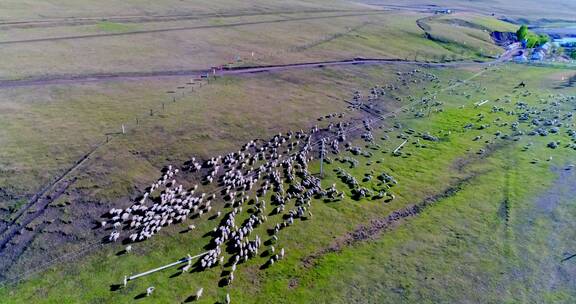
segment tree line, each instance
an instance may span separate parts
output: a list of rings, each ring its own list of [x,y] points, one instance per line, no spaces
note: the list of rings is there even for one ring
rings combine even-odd
[[[533,48],[544,45],[545,44],[549,42],[550,40],[549,36],[545,34],[539,35],[536,34],[528,30],[528,28],[526,25],[522,25],[517,31],[516,33],[518,41],[525,42],[527,48]]]

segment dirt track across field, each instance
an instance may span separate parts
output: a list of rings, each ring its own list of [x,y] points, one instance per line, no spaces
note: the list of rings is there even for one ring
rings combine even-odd
[[[259,17],[257,16],[283,15],[304,14],[337,13],[351,13],[368,12],[368,10],[348,10],[326,9],[311,9],[307,10],[284,10],[260,12],[249,11],[241,12],[203,13],[165,14],[167,15],[137,15],[115,16],[74,17],[41,19],[15,20],[4,21],[0,22],[0,29],[21,29],[40,28],[69,26],[94,25],[103,22],[108,22],[132,24],[181,21],[210,19],[211,18]],[[375,10],[369,10],[371,13]]]
[[[238,75],[280,71],[294,69],[306,69],[353,65],[375,65],[398,64],[419,65],[431,67],[449,67],[471,65],[488,65],[496,62],[480,62],[462,61],[442,63],[433,63],[418,61],[412,61],[400,59],[374,59],[356,58],[350,59],[333,61],[298,63],[292,64],[244,67],[216,70],[215,75],[213,70],[170,70],[146,72],[125,72],[113,73],[53,75],[26,78],[17,80],[0,80],[0,89],[4,88],[34,86],[87,83],[110,81],[132,81],[144,79],[179,77],[186,76],[186,77],[217,76],[223,76]]]
[[[301,21],[327,19],[366,16],[377,15],[389,12],[385,11],[374,11],[372,12],[353,13],[322,16],[314,16],[294,18],[286,18],[274,20],[260,21],[239,22],[217,25],[205,25],[189,26],[165,28],[145,30],[141,30],[113,33],[106,33],[82,35],[76,35],[52,37],[29,39],[0,41],[0,46],[3,46],[19,44],[28,44],[42,42],[67,41],[70,40],[87,39],[107,37],[126,36],[145,34],[169,32],[179,31],[202,30],[206,29],[227,28],[242,26],[259,25],[279,23]]]

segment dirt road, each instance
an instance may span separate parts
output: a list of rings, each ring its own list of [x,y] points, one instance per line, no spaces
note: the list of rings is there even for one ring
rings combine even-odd
[[[309,62],[279,65],[244,67],[214,70],[210,69],[196,70],[169,70],[145,72],[129,72],[86,74],[66,74],[32,77],[16,80],[0,80],[0,89],[4,88],[68,84],[75,84],[114,81],[135,81],[145,79],[153,79],[179,77],[186,76],[186,77],[197,78],[208,75],[213,76],[224,76],[239,75],[279,71],[297,69],[308,69],[352,65],[381,65],[396,64],[419,65],[431,67],[451,67],[473,65],[487,65],[501,63],[510,59],[517,50],[513,49],[505,52],[501,57],[493,61],[486,62],[464,61],[460,61],[440,63],[435,63],[389,58],[357,58],[341,60],[316,62]]]

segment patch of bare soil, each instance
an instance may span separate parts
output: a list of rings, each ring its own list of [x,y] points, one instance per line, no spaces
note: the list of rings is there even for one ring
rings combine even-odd
[[[456,160],[452,165],[452,169],[453,169],[459,172],[462,172],[471,165],[490,157],[496,152],[505,147],[509,145],[515,143],[510,140],[503,140],[486,145],[481,152],[476,153],[470,152],[465,156]]]
[[[498,45],[504,47],[516,42],[517,42],[517,38],[515,33],[509,32],[503,32],[495,31],[490,33],[490,35],[493,41]]]
[[[576,74],[574,74],[566,79],[566,80],[554,88],[557,89],[571,88],[574,87],[576,84]]]
[[[561,200],[567,197],[576,197],[576,169],[571,168],[555,168],[554,171],[559,175],[557,180],[556,180],[551,188],[550,188],[536,200],[536,205],[537,209],[547,212],[552,212],[557,207]]]
[[[550,187],[532,200],[533,205],[517,215],[513,229],[515,236],[514,244],[521,260],[526,261],[532,265],[531,270],[524,267],[514,269],[512,264],[510,280],[523,282],[537,294],[545,291],[566,290],[573,290],[576,271],[576,249],[573,234],[575,224],[571,217],[574,200],[576,196],[576,169],[568,167],[561,167],[551,169],[559,175]],[[541,241],[545,242],[546,250],[533,251],[528,249],[532,243]]]
[[[297,278],[291,278],[289,282],[289,286],[288,284],[289,289],[294,289],[298,287],[299,285],[299,279]]]

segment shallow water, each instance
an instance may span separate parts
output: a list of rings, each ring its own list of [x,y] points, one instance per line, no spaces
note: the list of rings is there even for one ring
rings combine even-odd
[[[561,44],[572,43],[576,43],[576,37],[565,37],[558,39],[554,39],[553,42]]]

